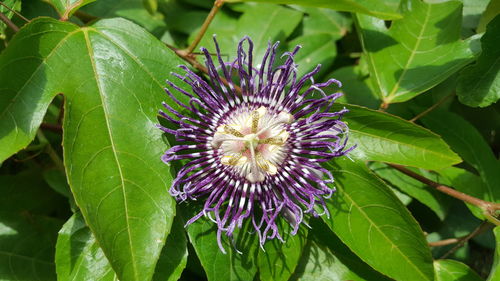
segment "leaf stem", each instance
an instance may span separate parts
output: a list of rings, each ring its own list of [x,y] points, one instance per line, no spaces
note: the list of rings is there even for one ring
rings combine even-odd
[[[11,29],[16,33],[19,31],[19,27],[12,22],[9,18],[2,13],[0,11],[0,20],[3,22]]]
[[[486,221],[483,221],[474,231],[464,236],[459,237],[455,238],[451,238],[433,242],[429,242],[428,245],[431,247],[435,247],[446,246],[448,245],[461,243],[465,240],[469,240],[476,236],[481,234],[488,230],[492,225],[492,224]]]
[[[0,1],[0,5],[4,7],[15,14],[16,15],[20,18],[27,22],[30,22],[30,20],[25,17],[21,14],[15,10],[11,8],[7,5],[2,2],[4,1]]]
[[[483,221],[474,231],[467,235],[463,237],[459,238],[459,240],[456,245],[442,256],[441,255],[440,259],[444,259],[446,258],[460,248],[464,246],[466,242],[467,242],[471,239],[480,234],[491,228],[492,225],[487,221]]]
[[[451,92],[453,93],[447,95],[434,104],[430,107],[409,120],[410,122],[414,122],[432,111],[441,105],[447,100],[455,95],[455,92]]]
[[[493,223],[499,222],[496,218],[496,213],[500,208],[500,204],[495,203],[486,201],[469,195],[456,190],[452,188],[438,183],[424,177],[408,169],[403,166],[395,164],[387,163],[388,165],[409,176],[423,183],[433,187],[439,191],[460,200],[476,206],[480,208],[487,214],[490,216],[489,220],[494,219]]]
[[[169,48],[173,50],[177,55],[189,63],[196,69],[208,75],[209,75],[209,71],[208,70],[205,66],[198,62],[193,54],[193,53],[188,54],[183,50],[178,49],[170,45],[166,44]],[[229,82],[223,77],[219,76],[224,85],[228,86]],[[242,92],[240,87],[236,85],[232,85],[238,93]]]
[[[39,139],[40,143],[45,143],[45,152],[47,153],[58,169],[64,171],[64,164],[63,162],[57,153],[53,148],[50,143],[46,138],[42,131],[43,130],[38,130],[37,133],[37,138]]]
[[[189,55],[189,53],[190,55],[199,43],[205,34],[210,24],[218,11],[222,6],[224,4],[224,0],[215,0],[214,4],[210,12],[206,18],[200,30],[193,41],[188,47],[187,49],[182,51]]]

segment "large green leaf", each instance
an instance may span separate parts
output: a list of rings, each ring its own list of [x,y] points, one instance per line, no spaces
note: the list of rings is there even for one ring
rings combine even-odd
[[[299,265],[290,280],[301,280],[305,281],[312,280],[332,281],[345,280],[355,280],[359,281],[364,280],[376,281],[383,280],[391,280],[374,270],[361,260],[332,233],[325,224],[315,218],[311,223],[312,232],[310,232],[308,241],[301,258]]]
[[[338,104],[336,108],[339,109],[345,107],[350,111],[344,115],[343,120],[349,125],[349,136],[351,145],[358,145],[352,153],[362,159],[387,162],[428,169],[440,169],[460,162],[460,158],[456,155],[440,137],[424,128],[402,119],[396,116],[358,106]]]
[[[86,225],[80,212],[76,213],[67,221],[59,232],[56,248],[56,258],[55,256],[57,274],[60,281],[73,280],[112,281],[117,280],[117,277],[91,231]],[[161,254],[156,270],[154,280],[166,280],[171,281],[178,280],[187,262],[187,243],[182,225],[178,220],[167,240],[166,245]]]
[[[397,19],[402,17],[397,11],[400,0],[389,0],[385,1],[377,0],[338,0],[334,1],[328,0],[226,0],[226,2],[263,2],[279,4],[293,4],[317,7],[334,9],[334,10],[354,12],[359,13],[363,13],[385,19]]]
[[[425,126],[442,136],[443,138],[464,160],[475,168],[483,180],[486,185],[473,185],[468,189],[474,189],[474,195],[486,200],[491,201],[500,200],[500,191],[498,187],[500,184],[500,166],[491,149],[488,144],[475,127],[465,120],[460,116],[450,112],[439,111],[432,113],[421,119]]]
[[[232,243],[223,233],[221,239],[225,252],[225,255],[219,247],[217,241],[217,225],[206,217],[202,217],[187,227],[188,235],[190,241],[194,248],[209,281],[253,280],[257,272],[257,251],[261,251],[258,246],[258,239],[256,234],[249,227],[253,228],[250,221],[245,222],[242,229],[236,232]],[[184,206],[180,211],[185,223],[196,214],[195,206],[188,207]]]
[[[364,261],[378,271],[397,280],[434,280],[434,272],[430,250],[425,239],[422,231],[415,220],[385,184],[366,168],[365,164],[345,158],[325,165],[334,175],[336,182],[337,192],[332,199],[327,201],[327,207],[330,213],[330,218],[323,216],[324,221],[351,250]]]
[[[164,98],[163,83],[164,75],[174,69],[180,62],[174,54],[159,41],[134,24],[122,19],[103,20],[84,28],[46,18],[41,18],[33,21],[19,32],[1,57],[3,88],[7,98],[0,102],[3,106],[2,133],[10,133],[2,139],[11,149],[10,142],[22,137],[23,143],[16,142],[17,149],[28,143],[40,121],[52,97],[62,91],[66,96],[63,143],[65,164],[68,180],[76,201],[96,238],[121,280],[148,280],[152,277],[156,262],[169,231],[175,211],[173,199],[166,192],[170,179],[169,169],[159,159],[165,148],[160,131],[155,128],[157,109]]]
[[[254,53],[253,60],[256,65],[262,60],[269,42],[273,43],[277,41],[284,40],[291,34],[301,21],[303,14],[298,11],[278,5],[266,4],[256,4],[248,7],[243,14],[237,21],[233,31],[231,27],[232,19],[227,17],[215,26],[208,29],[207,34],[198,46],[204,46],[212,52],[216,52],[211,34],[216,34],[222,52],[225,56],[225,60],[235,58],[238,42],[245,36],[249,36],[253,42],[254,46],[253,51]],[[196,32],[191,35],[189,42],[193,40]]]
[[[54,248],[58,230],[61,224],[59,220],[27,213],[23,214],[18,214],[1,210],[0,213],[0,280],[37,280],[48,281],[55,280],[54,252]]]
[[[66,20],[70,18],[73,13],[83,6],[95,1],[97,0],[48,0],[48,1],[56,10],[59,14],[61,18],[61,19]]]
[[[267,242],[264,246],[264,251],[259,251],[258,256],[258,265],[261,281],[284,281],[288,280],[294,271],[302,255],[303,250],[307,240],[307,236],[308,232],[307,228],[303,225],[295,236],[290,235],[291,228],[288,222],[282,219],[278,222],[278,226],[286,243],[284,243],[276,239]]]
[[[457,94],[461,102],[467,105],[477,107],[485,107],[494,103],[500,99],[500,48],[497,47],[500,40],[500,15],[497,16],[488,24],[486,32],[481,39],[481,43],[482,51],[476,64],[468,67],[461,72],[457,88]]]
[[[28,145],[33,139],[46,111],[49,104],[57,91],[54,87],[55,82],[59,83],[60,77],[52,81],[47,81],[46,73],[54,61],[62,60],[56,54],[60,46],[59,43],[64,40],[67,34],[76,28],[69,24],[57,24],[50,26],[42,23],[28,25],[19,32],[9,44],[9,46],[0,56],[0,162]]]
[[[452,260],[436,260],[434,263],[436,274],[436,281],[479,281],[483,280],[479,275],[466,265],[460,262]]]
[[[338,99],[339,102],[359,105],[374,109],[378,108],[380,104],[378,97],[371,88],[368,77],[363,73],[360,66],[356,65],[357,66],[348,66],[340,68],[325,76],[325,80],[332,78],[336,79],[342,82],[343,86],[340,90],[344,95]]]
[[[386,28],[384,21],[368,16],[358,14],[356,18],[360,33],[360,38],[369,63],[371,78],[380,96],[386,104],[406,101],[438,84],[470,62],[477,51],[474,47],[475,38],[465,41],[460,41],[461,13],[461,3],[454,1],[432,4],[417,0],[403,0],[401,8],[404,13],[404,19],[393,21],[390,29]]]

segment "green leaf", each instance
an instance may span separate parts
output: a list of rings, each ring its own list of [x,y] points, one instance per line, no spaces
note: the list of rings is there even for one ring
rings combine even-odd
[[[238,42],[245,36],[249,36],[252,40],[254,45],[253,50],[254,51],[253,60],[256,64],[262,60],[269,42],[283,41],[289,36],[299,24],[302,18],[302,13],[298,11],[278,5],[266,4],[257,4],[248,7],[236,23],[237,24],[233,32],[230,25],[226,25],[219,34],[220,27],[224,22],[230,23],[231,19],[227,18],[219,23],[216,27],[207,31],[208,36],[204,36],[205,38],[200,42],[199,46],[203,46],[212,52],[215,52],[213,40],[210,35],[216,34],[222,53],[230,59],[235,58]],[[190,37],[190,41],[194,40],[195,33]]]
[[[496,17],[500,12],[500,0],[490,0],[489,3],[479,21],[477,29],[477,33],[481,33],[485,32],[486,28],[486,27],[492,19]]]
[[[339,102],[360,105],[373,109],[377,109],[380,104],[378,97],[371,88],[368,82],[369,79],[363,74],[359,65],[354,66],[348,66],[340,68],[325,76],[325,81],[331,78],[341,81],[343,86],[340,90],[344,95],[338,99]]]
[[[447,167],[460,162],[461,160],[448,146],[440,137],[428,130],[396,116],[358,106],[338,104],[334,108],[339,109],[345,107],[350,111],[344,115],[343,120],[349,125],[349,145],[358,145],[351,153],[361,159],[367,160],[380,161],[434,170]]]
[[[436,274],[436,281],[479,281],[483,280],[479,275],[466,265],[460,262],[452,260],[436,260],[434,263]]]
[[[312,231],[310,232],[308,242],[305,248],[298,266],[290,280],[294,281],[303,280],[303,281],[312,280],[334,281],[341,280],[368,280],[373,281],[386,280],[390,279],[375,271],[361,260],[330,231],[326,225],[319,220],[313,219],[311,225]]]
[[[44,0],[50,3],[56,10],[60,16],[62,21],[63,20],[68,20],[72,15],[75,12],[83,6],[95,1],[97,0]]]
[[[328,0],[226,0],[226,2],[263,2],[279,4],[295,4],[299,5],[333,9],[335,10],[362,13],[378,17],[384,19],[398,19],[402,17],[397,11],[399,0],[389,0],[385,1],[375,0],[338,0],[334,1]]]
[[[468,37],[474,34],[480,20],[481,16],[487,7],[489,0],[460,0],[463,4],[463,12],[462,29],[462,33],[461,31],[463,37]],[[481,32],[476,32],[479,33]]]
[[[117,280],[117,277],[91,231],[86,225],[80,212],[77,212],[67,221],[59,232],[56,248],[56,268],[59,281],[74,280],[111,281]],[[187,261],[187,242],[182,225],[179,220],[176,220],[171,234],[168,238],[166,245],[161,254],[153,280],[178,280]]]
[[[48,66],[61,59],[55,55],[60,47],[59,43],[64,39],[66,35],[74,29],[72,25],[64,23],[51,25],[40,20],[40,23],[28,25],[21,29],[9,43],[8,47],[0,56],[0,104],[0,162],[2,162],[13,154],[25,147],[32,141],[47,109],[49,104],[57,92],[47,84],[46,72],[50,70]],[[56,77],[54,81],[48,81],[54,83],[60,79]]]
[[[157,111],[164,97],[163,82],[164,76],[182,62],[158,40],[136,25],[123,19],[102,20],[88,27],[79,28],[75,25],[47,18],[39,18],[29,24],[18,33],[0,59],[4,68],[1,76],[5,99],[0,104],[4,104],[1,133],[11,133],[0,140],[8,145],[20,135],[27,144],[38,126],[50,100],[57,93],[65,93],[66,97],[63,137],[64,159],[68,180],[76,201],[96,238],[121,280],[148,280],[152,277],[156,263],[170,228],[175,212],[173,199],[165,192],[171,181],[168,167],[161,162],[160,157],[165,149],[161,132],[155,127]],[[21,134],[25,130],[30,133]]]
[[[55,192],[45,183],[43,178],[39,171],[33,170],[27,170],[14,175],[0,175],[0,211],[11,212],[21,214],[32,213],[42,215],[49,215],[55,213],[55,212],[65,206],[60,206],[65,202],[64,198]]]
[[[263,281],[277,281],[281,280],[284,281],[288,280],[294,271],[300,259],[307,240],[308,229],[302,225],[297,234],[293,236],[289,234],[292,230],[288,222],[282,219],[277,223],[285,243],[275,239],[266,242],[264,246],[264,251],[259,251],[258,256],[258,266],[260,274],[260,279]]]
[[[500,190],[496,187],[500,186],[500,167],[497,160],[490,147],[478,131],[469,123],[460,116],[450,112],[438,111],[430,114],[421,119],[424,125],[440,135],[464,160],[475,168],[483,180],[486,185],[486,189],[483,189],[484,185],[474,185],[469,188],[477,190],[473,194],[485,200],[492,201],[500,200]]]
[[[56,280],[54,261],[54,248],[58,230],[62,222],[58,220],[42,216],[32,215],[28,213],[22,214],[17,214],[10,212],[0,211],[0,280]]]
[[[121,17],[130,20],[143,27],[154,35],[161,36],[166,28],[166,25],[163,19],[163,15],[157,12],[151,14],[144,5],[143,0],[115,0],[113,1],[97,1],[89,5],[82,8],[82,11],[96,17],[103,18]]]
[[[63,226],[59,233],[57,240],[55,261],[58,280],[62,281],[79,280],[112,281],[116,280],[116,276],[103,252],[89,229],[86,225],[80,212],[73,215]]]
[[[326,201],[330,217],[323,216],[324,221],[347,246],[358,256],[369,265],[378,271],[397,280],[434,280],[434,272],[431,254],[423,233],[418,224],[408,211],[384,183],[368,170],[363,163],[345,158],[324,165],[333,172],[336,182],[337,192],[332,199]]]
[[[322,34],[328,34],[335,40],[342,38],[345,34],[351,30],[351,26],[352,22],[351,18],[343,14],[330,9],[324,8],[304,7],[298,8],[308,15],[303,19],[303,35]]]
[[[384,21],[371,17],[358,14],[356,18],[364,51],[368,59],[372,81],[384,103],[387,104],[406,101],[435,86],[470,62],[477,51],[474,44],[475,37],[465,41],[460,41],[461,13],[461,3],[454,1],[432,4],[417,0],[403,0],[401,8],[404,13],[404,19],[393,21],[390,29],[386,28]]]
[[[499,281],[500,279],[500,272],[499,268],[500,260],[500,227],[496,226],[493,230],[495,236],[496,244],[495,252],[494,256],[494,260],[490,274],[487,280],[490,281]]]
[[[209,281],[244,280],[253,280],[257,272],[257,261],[258,241],[256,233],[250,233],[253,227],[249,221],[244,222],[242,230],[236,230],[232,242],[223,233],[221,239],[226,255],[222,252],[217,243],[217,225],[206,217],[202,217],[187,227],[188,236],[190,241],[194,248]],[[197,213],[193,208],[189,209],[190,206],[185,206],[180,211],[185,223]]]
[[[335,58],[337,50],[334,39],[331,35],[322,33],[318,34],[307,35],[301,36],[289,42],[289,50],[293,49],[296,45],[300,45],[303,48],[294,56],[295,63],[299,66],[297,70],[297,76],[301,77],[314,69],[319,64],[321,64],[321,69],[325,70],[332,66]]]
[[[477,107],[485,107],[494,103],[500,99],[500,48],[498,48],[498,43],[500,39],[500,15],[497,16],[488,24],[486,32],[481,39],[482,52],[475,64],[466,68],[460,73],[459,80],[457,87],[457,94],[460,101],[468,106]]]
[[[405,193],[416,199],[428,207],[443,221],[446,216],[451,204],[448,197],[434,188],[426,185],[382,163],[376,162],[369,166],[376,174]],[[426,177],[435,180],[436,176],[422,170],[410,169],[413,171],[422,174]]]

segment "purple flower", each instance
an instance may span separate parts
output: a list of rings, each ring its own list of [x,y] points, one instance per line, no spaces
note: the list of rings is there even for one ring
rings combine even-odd
[[[169,89],[165,89],[170,98],[182,108],[185,114],[163,102],[169,114],[160,111],[161,115],[176,126],[176,130],[159,126],[164,132],[174,135],[179,143],[168,150],[162,158],[165,163],[175,160],[190,159],[179,171],[169,191],[178,201],[205,199],[203,209],[185,224],[191,224],[202,216],[207,216],[218,225],[218,242],[222,252],[221,233],[231,237],[236,227],[240,228],[246,219],[251,220],[262,246],[266,240],[276,238],[282,241],[276,221],[282,216],[292,227],[292,235],[296,234],[302,221],[304,212],[319,216],[314,206],[319,205],[327,213],[324,200],[332,195],[334,188],[326,184],[334,181],[331,172],[322,167],[321,163],[345,154],[353,148],[346,149],[348,127],[340,120],[347,109],[335,112],[330,109],[341,93],[327,94],[322,90],[331,84],[342,85],[339,81],[331,79],[323,83],[314,83],[313,77],[320,69],[319,65],[311,72],[301,78],[296,75],[296,66],[293,59],[300,46],[282,56],[284,63],[276,67],[276,50],[279,44],[269,45],[262,61],[256,65],[252,61],[253,42],[247,36],[238,44],[237,57],[233,62],[223,62],[218,44],[214,38],[219,66],[215,65],[208,51],[203,47],[209,76],[208,82],[185,66],[179,66],[187,73],[183,75],[173,74],[191,87],[192,92],[187,92],[167,80],[168,86],[189,98],[189,105],[182,103]],[[246,40],[249,50],[243,46]]]

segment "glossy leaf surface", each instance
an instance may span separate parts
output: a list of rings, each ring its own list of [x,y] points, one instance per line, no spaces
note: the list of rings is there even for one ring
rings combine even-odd
[[[74,12],[75,12],[81,7],[92,2],[97,1],[95,0],[48,0],[48,1],[57,11],[62,19],[65,20],[69,19]]]
[[[450,166],[460,162],[460,159],[439,136],[424,128],[402,119],[396,116],[358,106],[350,105],[337,105],[339,109],[345,106],[350,112],[345,114],[343,120],[347,122],[349,127],[349,136],[351,145],[358,145],[352,153],[362,159],[387,162],[429,169],[438,169]]]
[[[479,275],[466,265],[460,262],[452,260],[435,260],[434,264],[436,272],[436,281],[479,281],[483,280]]]
[[[336,182],[337,192],[330,200],[326,201],[331,218],[322,217],[326,223],[347,246],[366,263],[378,271],[397,280],[434,280],[434,272],[431,254],[419,225],[386,185],[365,167],[364,163],[347,159],[340,159],[334,163],[324,165],[332,172]]]
[[[13,55],[25,59],[23,75],[6,83],[13,94],[4,109],[6,126],[2,126],[3,132],[9,132],[10,141],[21,138],[27,143],[39,124],[50,100],[57,93],[65,93],[67,99],[64,122],[64,158],[68,179],[76,201],[105,253],[121,280],[146,280],[152,277],[156,262],[169,231],[174,213],[173,201],[165,191],[170,182],[168,168],[159,159],[165,148],[159,131],[155,126],[157,109],[164,98],[163,85],[164,75],[181,63],[162,43],[131,22],[120,19],[100,21],[89,27],[79,28],[75,25],[44,18],[32,22],[18,34],[1,58],[9,60]],[[40,44],[38,57],[31,53],[34,48],[22,48],[34,44]],[[26,132],[22,131],[23,127],[14,127],[15,124],[25,124]],[[5,63],[4,67],[16,68],[13,64]],[[146,41],[149,48],[143,48]],[[39,106],[34,112],[32,106]],[[23,145],[18,140],[17,147]]]
[[[403,0],[401,6],[405,17],[401,20],[393,21],[390,28],[386,28],[384,21],[368,16],[358,14],[356,18],[364,51],[367,55],[372,82],[380,96],[386,104],[406,101],[438,84],[470,62],[478,50],[474,47],[475,38],[465,41],[460,40],[461,14],[461,3],[453,1],[431,4],[418,0]]]

